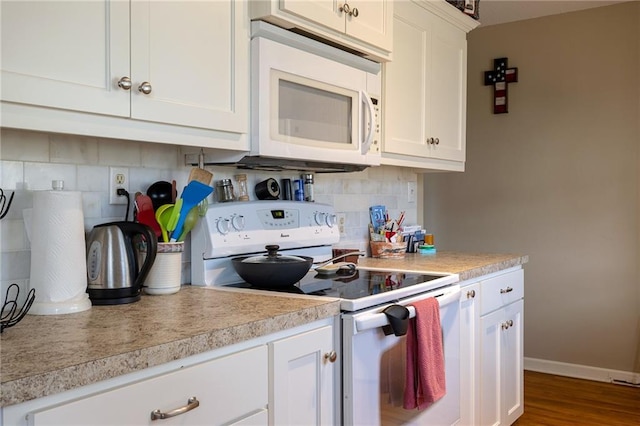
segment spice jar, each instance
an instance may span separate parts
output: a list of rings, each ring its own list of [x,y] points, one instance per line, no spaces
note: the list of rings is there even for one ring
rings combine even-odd
[[[246,174],[240,174],[235,176],[235,180],[237,181],[239,186],[238,190],[239,192],[237,197],[238,201],[249,201],[249,198],[247,186],[247,178]]]
[[[219,202],[225,202],[234,201],[235,198],[233,185],[231,179],[222,179],[216,183],[217,193],[217,198]]]
[[[314,179],[313,174],[309,173],[305,173],[301,175],[301,177],[304,183],[304,201],[313,202],[314,200],[314,188],[313,190],[314,183]]]

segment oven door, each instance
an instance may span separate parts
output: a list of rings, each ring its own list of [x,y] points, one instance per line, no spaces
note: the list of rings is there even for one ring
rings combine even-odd
[[[343,425],[391,425],[410,424],[454,425],[460,421],[460,331],[459,304],[460,286],[454,285],[401,300],[398,304],[409,305],[413,302],[430,297],[436,297],[440,305],[440,313],[445,357],[446,395],[425,410],[406,410],[402,408],[405,371],[405,336],[384,335],[382,327],[388,324],[386,315],[382,312],[388,305],[354,313],[343,314]],[[411,317],[416,316],[413,307],[409,307]]]

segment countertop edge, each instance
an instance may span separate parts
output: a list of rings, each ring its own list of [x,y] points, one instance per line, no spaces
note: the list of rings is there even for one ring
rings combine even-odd
[[[271,334],[334,316],[340,313],[340,302],[336,300],[323,304],[280,315],[209,332],[155,346],[98,359],[73,366],[1,383],[0,390],[0,407],[5,407],[52,395],[160,365]]]

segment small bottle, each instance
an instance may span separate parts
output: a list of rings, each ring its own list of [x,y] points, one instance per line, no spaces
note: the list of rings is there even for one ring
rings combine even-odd
[[[235,176],[235,179],[238,183],[239,187],[238,191],[239,191],[237,198],[238,201],[249,201],[249,198],[247,186],[247,178],[246,174],[240,174]]]
[[[231,179],[222,179],[216,183],[217,193],[219,203],[220,202],[225,202],[234,201],[235,197],[234,195],[234,191]]]
[[[304,184],[302,179],[296,179],[294,182],[295,189],[294,192],[294,199],[297,201],[304,201],[305,196],[304,195]]]
[[[314,182],[314,178],[313,174],[309,173],[305,173],[301,175],[301,177],[304,183],[304,201],[313,202],[314,200],[314,188],[313,190]]]

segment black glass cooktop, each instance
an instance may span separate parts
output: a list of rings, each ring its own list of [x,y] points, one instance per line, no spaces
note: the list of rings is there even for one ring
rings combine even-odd
[[[246,282],[228,285],[234,287],[261,290],[335,297],[352,300],[359,299],[373,295],[413,286],[443,277],[438,275],[385,271],[351,270],[340,270],[336,273],[329,275],[320,274],[311,270],[301,281],[294,285],[286,287],[276,287],[268,288],[256,287]]]

